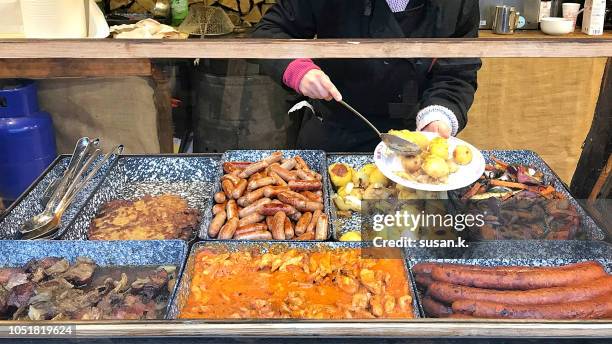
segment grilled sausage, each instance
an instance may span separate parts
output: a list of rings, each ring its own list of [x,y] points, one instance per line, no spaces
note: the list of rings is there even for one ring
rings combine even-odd
[[[256,163],[254,163],[246,167],[238,176],[245,179],[258,172],[265,169],[269,164],[265,161],[260,161]]]
[[[274,185],[276,182],[275,178],[271,177],[265,177],[255,180],[254,180],[248,183],[248,191],[252,191],[257,189],[271,185]]]
[[[288,190],[284,192],[289,196],[297,198],[302,200],[309,201],[310,201],[307,197],[297,192],[291,191],[289,188]]]
[[[239,226],[235,232],[234,234],[234,238],[237,236],[241,236],[248,233],[257,232],[267,231],[268,229],[267,225],[262,223],[257,223],[255,224],[251,224],[244,226]]]
[[[232,198],[232,194],[234,189],[234,185],[230,180],[226,179],[224,180],[223,180],[221,185],[222,187],[222,189],[228,199],[230,199]]]
[[[277,197],[280,192],[285,192],[290,190],[287,186],[268,186],[264,188],[264,193],[265,197],[272,198],[273,198]]]
[[[315,239],[318,240],[323,241],[327,239],[328,235],[328,229],[329,223],[328,218],[326,214],[322,214],[318,217],[315,232]]]
[[[584,301],[570,302],[566,302],[542,305],[515,305],[485,301],[465,300],[460,300],[453,302],[452,307],[453,311],[459,313],[481,318],[498,318],[521,319],[607,319],[612,318],[612,294],[607,294],[596,298]]]
[[[455,301],[468,299],[473,300],[486,301],[509,304],[520,304],[524,305],[539,304],[548,304],[583,301],[607,294],[612,294],[612,274],[599,279],[587,281],[579,284],[563,287],[556,287],[519,291],[506,291],[476,288],[450,284],[441,282],[431,284],[428,290],[429,294],[436,299],[450,304]]]
[[[271,171],[267,174],[271,177],[274,178],[275,182],[274,185],[279,186],[287,186],[287,184],[284,179],[283,179],[276,173],[272,171]]]
[[[217,237],[218,234],[224,224],[226,220],[226,212],[224,211],[220,211],[222,212],[217,213],[210,223],[208,230],[208,237],[213,238]]]
[[[263,159],[264,163],[265,161],[267,165],[271,165],[271,164],[280,162],[281,161],[283,156],[282,153],[283,152],[274,152],[269,156]]]
[[[223,240],[229,240],[233,238],[234,234],[237,229],[239,221],[238,217],[233,217],[228,220],[226,224],[222,227],[218,235],[218,239]]]
[[[257,232],[253,232],[245,233],[238,235],[235,236],[234,239],[239,240],[271,240],[272,238],[272,234],[268,231],[259,231]]]
[[[218,192],[214,195],[214,199],[217,204],[220,204],[226,202],[227,198],[224,192]]]
[[[242,179],[237,176],[232,174],[227,174],[222,177],[221,178],[221,182],[225,181],[223,180],[227,180],[231,181],[233,185],[237,185],[240,181]]]
[[[310,222],[307,227],[306,231],[309,232],[313,232],[314,234],[318,221],[319,217],[322,215],[322,211],[318,210],[315,210],[313,214]]]
[[[219,212],[224,211],[225,211],[227,203],[228,202],[223,202],[225,203],[222,203],[214,205],[212,211],[213,215],[217,215]]]
[[[435,280],[449,283],[483,288],[521,290],[575,285],[582,282],[599,278],[608,275],[599,263],[595,262],[582,263],[574,264],[559,268],[535,268],[530,270],[520,271],[505,271],[494,268],[482,269],[477,270],[458,267],[437,266],[432,269],[432,278]]]
[[[305,212],[301,217],[297,223],[295,227],[295,233],[298,237],[299,236],[303,234],[306,233],[308,225],[309,225],[312,219],[312,213],[308,212]]]
[[[246,207],[250,205],[263,198],[264,198],[264,189],[258,189],[248,193],[244,196],[242,197],[238,200],[238,204],[243,207]]]
[[[288,241],[289,240],[293,239],[295,235],[294,228],[293,224],[289,218],[286,218],[285,220],[284,227],[285,237]]]
[[[243,218],[254,213],[257,213],[260,207],[271,202],[272,201],[268,198],[262,198],[244,208],[239,211],[239,218]]]
[[[245,179],[241,179],[235,187],[232,193],[232,197],[236,200],[240,198],[244,193],[247,187],[247,180]]]
[[[253,213],[253,214],[247,216],[240,219],[239,224],[239,228],[245,226],[258,223],[265,220],[265,216],[263,216],[257,213]]]
[[[297,192],[318,190],[322,188],[322,184],[320,181],[310,180],[301,180],[299,181],[289,181],[288,184],[289,188],[293,191]]]
[[[316,202],[308,201],[294,197],[289,194],[285,192],[281,192],[278,196],[278,199],[284,203],[288,204],[292,206],[301,212],[313,212],[317,210],[323,210],[324,208],[323,204]]]
[[[230,174],[237,170],[242,170],[253,163],[249,162],[225,162],[224,164],[223,162],[223,167],[224,173],[229,174]]]
[[[294,158],[296,162],[296,169],[309,170],[310,170],[310,168],[303,158],[300,156],[299,156],[294,157]]]
[[[416,283],[420,286],[425,288],[429,287],[432,283],[436,283],[435,282],[431,277],[431,275],[425,274],[416,274],[415,277]]]
[[[288,170],[283,168],[279,165],[274,165],[270,167],[270,170],[280,176],[284,181],[288,182],[292,180],[296,180],[297,178],[291,174],[292,173]]]
[[[259,172],[252,175],[248,178],[248,183],[249,183],[262,178],[266,176],[264,173],[260,172]]]
[[[296,165],[296,162],[295,158],[290,158],[285,160],[279,165],[283,168],[289,171],[294,169]]]
[[[227,202],[226,211],[228,220],[235,217],[238,217],[239,209],[239,208],[235,200],[232,199]]]
[[[265,218],[265,222],[267,226],[269,231],[271,231],[273,226],[273,216],[269,216]]]
[[[286,239],[285,234],[285,224],[286,214],[283,212],[278,212],[273,216],[272,223],[272,227],[269,229],[272,234],[273,239],[278,240],[284,240]]]
[[[306,232],[296,238],[297,241],[310,241],[314,240],[315,236],[316,235],[312,232]]]
[[[300,180],[307,181],[314,181],[316,180],[314,176],[310,173],[306,172],[308,171],[303,170],[299,169],[301,170],[297,170],[297,175]]]
[[[304,191],[299,193],[310,201],[321,203],[323,203],[323,198],[320,196],[310,191]]]
[[[429,317],[442,318],[449,317],[453,313],[452,308],[441,303],[435,300],[428,296],[425,296],[422,300],[423,308],[425,312]]]
[[[302,213],[298,211],[296,213],[289,216],[290,220],[293,221],[297,223],[301,218],[302,217]]]
[[[289,205],[282,203],[277,203],[271,202],[273,203],[266,204],[261,207],[258,211],[259,214],[266,216],[273,216],[277,213],[280,212],[284,212],[287,216],[295,214],[297,211],[295,208]]]

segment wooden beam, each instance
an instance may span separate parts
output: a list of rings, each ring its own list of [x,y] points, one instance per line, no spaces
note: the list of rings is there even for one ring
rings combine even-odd
[[[51,78],[74,77],[115,77],[138,76],[151,76],[151,62],[147,59],[70,59],[44,58],[42,59],[0,59],[0,78],[23,78],[38,79]]]
[[[368,39],[340,40],[336,39],[300,40],[240,39],[166,40],[0,40],[0,58],[129,58],[255,58],[276,59],[299,58],[397,58],[528,57],[605,57],[612,56],[612,38],[549,39],[531,38],[508,39],[504,38],[483,38],[479,39]]]

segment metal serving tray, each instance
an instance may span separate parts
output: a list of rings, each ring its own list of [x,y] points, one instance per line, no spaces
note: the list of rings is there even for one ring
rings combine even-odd
[[[598,261],[604,266],[608,273],[612,273],[612,245],[599,241],[545,241],[505,240],[472,243],[469,248],[463,249],[459,255],[457,251],[447,257],[443,257],[440,251],[426,253],[422,251],[414,252],[408,248],[405,254],[410,270],[410,278],[415,281],[412,267],[418,263],[427,262],[461,264],[484,266],[560,266],[585,261]],[[415,288],[421,313],[427,317],[422,305],[423,290]]]
[[[201,212],[202,218],[199,231],[205,228],[204,224],[210,221],[210,209],[212,205],[212,191],[214,183],[219,179],[218,171],[219,155],[215,154],[207,155],[154,155],[144,156],[140,155],[126,156],[121,156],[108,174],[104,182],[100,184],[79,211],[78,216],[68,225],[66,230],[60,234],[60,239],[71,240],[86,240],[90,224],[100,207],[107,202],[118,199],[132,200],[148,195],[175,194],[184,197],[190,206],[197,209]],[[193,239],[196,238],[197,233],[193,233]]]
[[[180,287],[177,295],[174,299],[169,314],[174,318],[178,318],[180,311],[188,300],[190,289],[190,285],[195,264],[195,257],[202,249],[211,249],[219,252],[252,251],[257,250],[261,252],[275,251],[285,251],[289,249],[303,249],[312,251],[329,250],[344,248],[361,248],[363,243],[317,242],[301,242],[257,241],[248,242],[234,241],[206,241],[194,244],[189,255],[180,283]],[[414,286],[411,279],[408,283],[413,300],[414,317],[418,318],[422,317],[416,299]],[[406,262],[408,257],[405,257],[404,262],[406,277],[410,276]],[[265,322],[273,323],[273,320]]]
[[[328,238],[332,238],[331,213],[331,204],[329,200],[329,181],[327,175],[327,161],[325,152],[317,150],[286,150],[282,151],[284,159],[299,155],[306,161],[311,169],[321,174],[322,178],[323,188],[322,187],[325,212],[330,220],[329,233]],[[213,195],[221,190],[221,186],[219,180],[223,173],[223,162],[242,161],[255,162],[259,161],[273,153],[280,150],[232,150],[224,153],[221,158],[221,161],[218,167],[218,178],[214,184]],[[212,216],[208,216],[203,219],[203,224],[198,238],[205,240],[226,241],[209,238],[207,232]],[[210,210],[212,207],[212,202],[207,212],[212,215]],[[230,242],[235,240],[226,240]]]
[[[605,240],[606,236],[605,232],[572,196],[567,187],[541,157],[532,151],[522,150],[509,151],[501,150],[494,150],[490,151],[482,151],[487,163],[491,162],[491,156],[494,156],[506,162],[516,164],[518,163],[528,165],[543,173],[556,189],[558,191],[565,195],[576,208],[581,217],[581,225],[589,240]],[[361,231],[361,217],[359,213],[355,213],[349,218],[338,217],[335,205],[330,201],[331,210],[332,216],[331,221],[333,230],[334,238],[337,239],[343,234],[349,231]],[[366,164],[374,162],[371,154],[355,154],[333,153],[328,155],[328,165],[335,163],[346,163],[356,168],[358,168]],[[330,196],[333,191],[333,187],[330,181],[328,181]],[[449,197],[458,191],[449,191]]]
[[[177,282],[183,272],[184,264],[188,250],[187,244],[180,240],[169,240],[167,241],[36,241],[0,241],[0,267],[21,267],[32,259],[40,259],[46,257],[58,257],[65,258],[73,262],[80,256],[91,258],[97,264],[101,266],[123,266],[127,267],[176,265]],[[179,282],[170,294],[166,310],[165,319],[174,319],[169,314],[169,310],[178,289]]]
[[[32,184],[6,211],[3,216],[0,216],[0,240],[17,239],[20,237],[18,230],[26,221],[37,214],[41,213],[45,209],[41,203],[42,195],[50,184],[55,180],[62,177],[68,165],[71,155],[60,155],[54,161]],[[67,226],[75,217],[80,209],[94,190],[104,179],[110,167],[113,163],[115,159],[110,159],[76,196],[73,202],[67,209],[63,215],[60,224],[61,230],[65,230]]]

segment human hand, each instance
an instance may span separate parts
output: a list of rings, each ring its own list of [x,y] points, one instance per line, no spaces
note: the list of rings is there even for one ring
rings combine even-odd
[[[313,69],[306,73],[302,79],[299,86],[299,92],[303,95],[313,99],[324,99],[328,101],[334,100],[338,101],[342,101],[342,96],[338,90],[325,73],[318,69]]]
[[[451,133],[451,129],[449,125],[445,121],[441,121],[437,120],[439,121],[434,121],[432,122],[422,129],[422,131],[429,132],[433,132],[438,134],[442,137],[445,138],[449,138]]]

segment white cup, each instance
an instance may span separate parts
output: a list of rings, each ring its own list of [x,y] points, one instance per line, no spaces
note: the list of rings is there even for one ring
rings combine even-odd
[[[573,21],[573,29],[575,30],[577,18],[581,11],[580,10],[581,4],[577,3],[565,3],[562,5],[563,13],[563,17],[566,19],[572,19]]]

